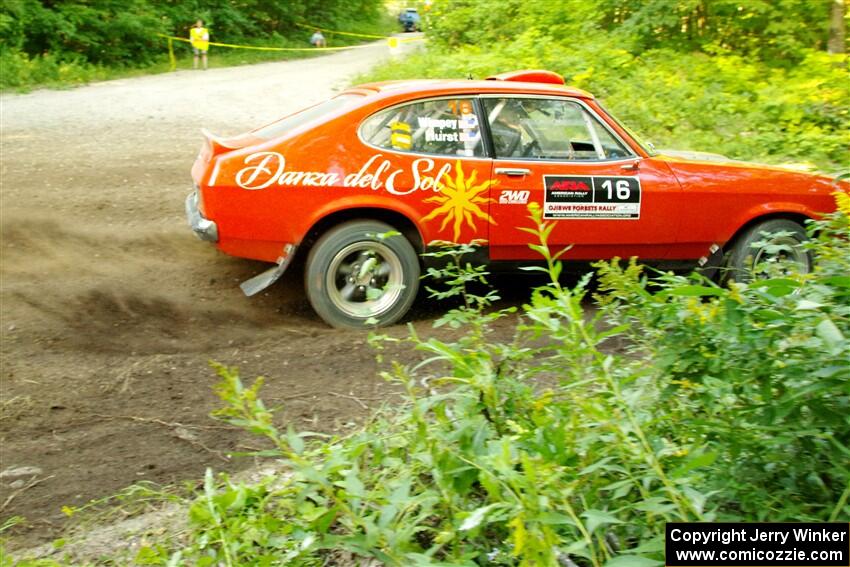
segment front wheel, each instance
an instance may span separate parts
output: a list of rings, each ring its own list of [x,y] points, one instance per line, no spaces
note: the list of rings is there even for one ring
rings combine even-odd
[[[367,325],[385,326],[394,323],[407,313],[417,294],[420,270],[417,254],[408,240],[400,234],[393,234],[394,229],[385,223],[367,220],[355,220],[336,226],[321,237],[309,253],[305,273],[305,286],[310,303],[319,316],[330,325],[339,328],[363,328]]]
[[[736,240],[729,253],[726,264],[727,272],[724,279],[746,282],[763,275],[769,275],[772,270],[793,270],[800,273],[808,273],[812,267],[812,257],[802,244],[808,239],[804,228],[797,222],[786,219],[772,219],[757,223],[748,229]]]

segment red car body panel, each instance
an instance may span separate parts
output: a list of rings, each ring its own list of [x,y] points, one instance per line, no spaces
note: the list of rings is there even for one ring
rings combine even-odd
[[[275,262],[286,244],[300,244],[316,225],[333,214],[358,209],[380,209],[405,217],[418,231],[421,243],[485,241],[492,260],[528,260],[540,258],[527,247],[534,237],[519,229],[531,226],[526,205],[533,203],[552,208],[553,246],[574,245],[564,259],[582,260],[636,256],[649,260],[693,260],[706,256],[711,245],[725,245],[747,222],[773,214],[810,219],[834,209],[831,178],[731,161],[700,161],[650,154],[584,91],[547,83],[492,80],[484,81],[418,81],[364,84],[342,93],[354,97],[339,109],[266,140],[252,133],[230,141],[209,137],[192,169],[201,215],[217,224],[217,247],[230,255]],[[357,133],[364,120],[380,111],[402,103],[444,97],[476,98],[499,95],[507,97],[548,97],[577,101],[605,125],[633,154],[622,159],[595,161],[559,161],[419,154],[370,146]],[[549,204],[546,199],[565,198],[579,200],[590,190],[588,181],[606,188],[611,199],[638,193],[636,204]],[[521,175],[500,173],[504,170],[526,169],[529,173]],[[623,216],[604,217],[607,207]],[[479,106],[478,121],[487,122]]]
[[[740,228],[759,218],[782,215],[802,220],[816,218],[821,214],[835,209],[833,193],[837,187],[830,178],[790,171],[786,169],[735,162],[716,163],[676,160],[671,159],[668,163],[682,186],[681,202],[678,207],[684,227],[679,239],[682,245],[682,254],[695,254],[708,243],[724,244],[730,240]]]

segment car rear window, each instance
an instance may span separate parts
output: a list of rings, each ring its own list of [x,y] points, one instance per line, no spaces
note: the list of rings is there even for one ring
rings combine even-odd
[[[333,113],[350,104],[355,100],[359,99],[363,95],[349,94],[344,94],[317,104],[307,108],[253,131],[253,134],[264,139],[272,139],[277,137],[290,130],[294,129],[323,116]]]
[[[366,119],[360,127],[361,139],[367,143],[380,148],[434,155],[481,157],[485,155],[473,99],[467,98],[440,98],[401,104],[379,112]]]

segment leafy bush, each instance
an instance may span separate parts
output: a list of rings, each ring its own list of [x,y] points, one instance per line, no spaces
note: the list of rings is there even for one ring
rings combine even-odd
[[[812,274],[793,274],[723,288],[690,278],[667,275],[655,282],[657,292],[647,292],[647,280],[633,261],[626,267],[611,262],[598,265],[603,294],[598,296],[609,321],[623,326],[636,351],[653,361],[654,382],[665,391],[659,402],[659,414],[666,416],[671,435],[685,427],[688,435],[703,441],[707,449],[717,456],[707,488],[724,496],[719,515],[775,521],[794,521],[848,518],[848,511],[842,509],[850,492],[850,261],[850,206],[843,212],[810,226],[818,235],[812,242],[812,252],[818,262]]]
[[[562,555],[598,566],[619,555],[623,561],[636,554],[658,558],[663,521],[712,518],[699,491],[696,468],[707,458],[697,449],[685,451],[668,443],[654,442],[652,402],[658,391],[635,362],[598,351],[599,344],[614,333],[600,332],[583,321],[584,287],[563,289],[554,278],[551,285],[537,290],[525,311],[527,319],[520,332],[534,342],[545,335],[545,345],[523,346],[488,342],[489,325],[506,312],[483,313],[494,296],[465,293],[465,304],[442,319],[466,330],[454,343],[410,335],[410,345],[426,353],[427,361],[413,368],[398,367],[384,378],[404,384],[408,399],[402,412],[385,413],[359,434],[329,443],[305,443],[309,433],[279,432],[272,424],[272,414],[257,397],[261,381],[246,389],[232,370],[220,367],[219,393],[228,406],[216,415],[270,439],[292,472],[281,479],[254,487],[228,484],[217,492],[208,475],[206,493],[192,505],[191,516],[200,533],[183,556],[198,562],[319,564],[321,555],[344,550],[392,565],[435,564],[555,565]],[[480,270],[455,266],[448,270],[463,285],[482,276]],[[558,385],[537,393],[530,379],[548,374]],[[389,337],[374,337],[379,345]]]
[[[827,45],[831,0],[779,0],[772,2],[748,2],[721,0],[644,0],[640,3],[629,0],[562,0],[558,2],[524,2],[520,0],[442,0],[429,13],[428,30],[433,30],[435,42],[452,47],[474,44],[488,45],[508,41],[529,29],[537,29],[549,37],[566,39],[565,46],[574,47],[602,36],[609,36],[612,44],[635,54],[659,48],[682,52],[716,53],[724,51],[788,66],[798,63],[800,53],[808,49],[821,49]]]
[[[189,508],[193,531],[187,546],[169,557],[163,549],[143,548],[148,564],[188,562],[199,565],[319,565],[348,556],[372,557],[388,565],[557,565],[569,561],[581,566],[661,565],[664,524],[669,521],[842,520],[850,519],[848,452],[850,441],[850,239],[850,216],[837,214],[813,227],[820,231],[812,247],[822,261],[811,275],[788,275],[724,289],[691,279],[664,275],[653,289],[635,264],[603,263],[598,266],[603,291],[600,309],[588,321],[584,306],[588,277],[571,289],[559,284],[560,265],[545,243],[551,229],[537,208],[531,211],[540,243],[533,247],[544,256],[549,283],[535,290],[519,316],[515,338],[508,344],[491,339],[491,325],[511,312],[492,308],[495,294],[472,289],[486,274],[461,260],[468,248],[440,253],[451,260],[438,274],[453,285],[441,297],[462,296],[463,303],[435,323],[461,330],[450,342],[411,333],[407,339],[372,336],[378,352],[387,341],[402,340],[426,355],[423,362],[406,368],[396,364],[383,377],[405,385],[405,403],[376,416],[363,430],[345,438],[324,440],[309,432],[280,431],[258,395],[263,379],[246,388],[235,370],[219,366],[219,394],[226,405],[215,415],[269,439],[275,448],[263,454],[281,458],[286,472],[252,486],[214,478],[208,471],[203,492]],[[614,337],[629,337],[627,352],[614,348]]]

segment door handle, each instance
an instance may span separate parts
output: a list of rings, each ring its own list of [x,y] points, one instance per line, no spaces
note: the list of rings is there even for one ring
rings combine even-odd
[[[528,169],[522,168],[495,168],[495,174],[500,175],[505,175],[513,177],[519,176],[519,177],[528,175],[532,172]]]
[[[639,159],[628,164],[622,165],[620,169],[626,171],[637,171],[640,161]]]

